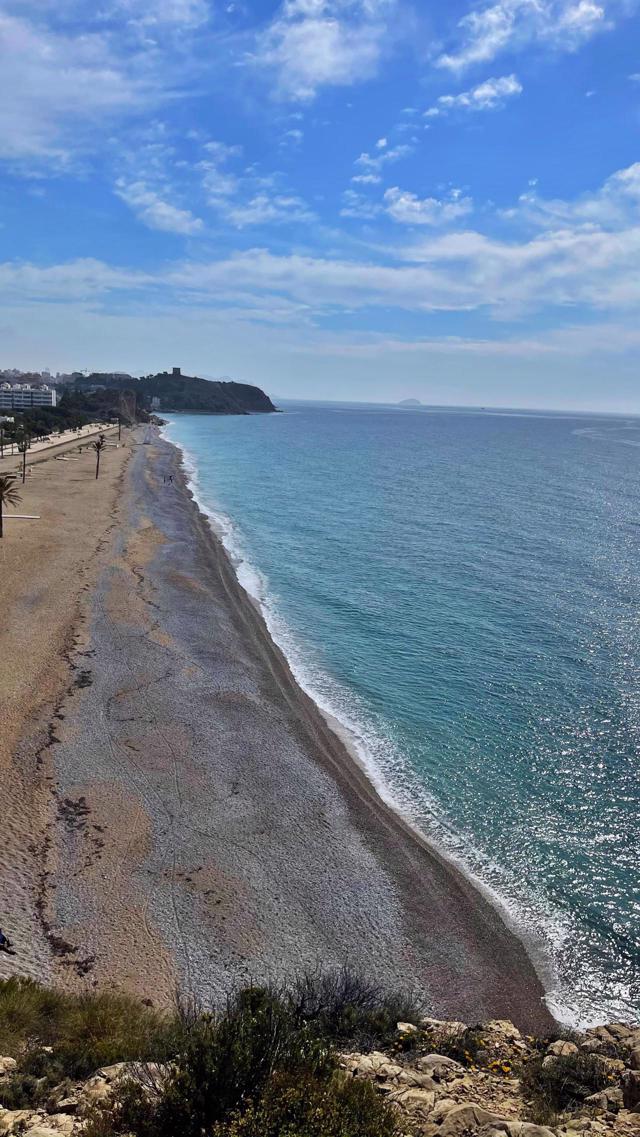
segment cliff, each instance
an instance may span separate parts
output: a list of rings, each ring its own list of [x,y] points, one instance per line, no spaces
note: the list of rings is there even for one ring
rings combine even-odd
[[[183,375],[178,367],[171,372],[165,372],[144,376],[138,379],[111,374],[95,373],[77,380],[73,386],[76,391],[110,392],[115,391],[134,395],[138,408],[151,409],[239,415],[261,413],[274,413],[276,409],[271,400],[259,387],[230,380],[209,380],[196,376]],[[152,405],[153,400],[159,400],[159,406]]]

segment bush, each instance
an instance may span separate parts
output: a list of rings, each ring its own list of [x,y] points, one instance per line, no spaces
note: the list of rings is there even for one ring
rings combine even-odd
[[[386,995],[348,971],[305,977],[287,989],[249,988],[229,998],[223,1012],[205,1015],[192,1007],[182,1011],[181,1044],[161,1085],[141,1078],[122,1087],[109,1109],[96,1111],[85,1137],[102,1137],[106,1134],[125,1133],[143,1137],[202,1137],[203,1133],[229,1137],[261,1133],[288,1134],[292,1137],[361,1137],[375,1133],[381,1137],[394,1133],[391,1114],[383,1109],[371,1088],[338,1076],[334,1044],[358,1039],[376,1043],[396,1034],[397,1020],[409,1013],[416,1018],[417,1006],[398,996]]]
[[[214,1128],[212,1137],[394,1137],[398,1133],[395,1112],[375,1091],[369,1082],[353,1080],[336,1073],[329,1081],[280,1073],[270,1080],[259,1103]]]
[[[0,1101],[7,1107],[20,1108],[43,1101],[54,1087],[66,1079],[78,1080],[91,1075],[99,1067],[121,1061],[162,1061],[175,1051],[179,1030],[178,1020],[160,1014],[129,996],[111,993],[74,995],[49,990],[30,980],[13,978],[0,983],[0,1053],[18,1058],[18,1071],[0,1087]]]
[[[532,1119],[541,1123],[566,1110],[574,1108],[592,1094],[598,1092],[610,1084],[602,1063],[596,1055],[579,1053],[557,1058],[545,1067],[542,1057],[533,1058],[524,1066],[521,1076],[522,1094],[532,1102]]]
[[[417,1023],[426,1011],[416,997],[400,992],[386,992],[366,979],[362,975],[347,968],[330,972],[307,973],[294,984],[288,997],[296,1014],[307,1022],[314,1023],[325,1037],[342,1046],[350,1045],[366,1051],[391,1042],[397,1035],[398,1021]]]

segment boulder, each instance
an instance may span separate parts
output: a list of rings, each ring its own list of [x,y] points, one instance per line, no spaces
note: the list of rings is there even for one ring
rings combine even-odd
[[[640,1112],[640,1071],[631,1070],[626,1073],[622,1085],[623,1102],[626,1109],[638,1112]]]
[[[30,1123],[34,1124],[40,1120],[40,1115],[30,1110],[0,1110],[0,1135],[4,1135],[13,1134],[16,1129],[19,1131],[23,1129]]]
[[[403,1069],[401,1074],[397,1078],[398,1083],[435,1091],[437,1087],[435,1080],[428,1074],[419,1072],[411,1068]]]
[[[522,1038],[521,1033],[510,1020],[492,1020],[486,1024],[482,1028],[484,1032],[489,1032],[499,1034],[505,1039],[514,1042]]]
[[[640,1047],[639,1047],[632,1050],[630,1056],[629,1065],[632,1070],[640,1070]]]
[[[558,1057],[567,1057],[579,1054],[578,1046],[569,1041],[560,1039],[552,1043],[547,1049],[547,1055]]]
[[[428,1119],[429,1121],[437,1124],[441,1123],[449,1112],[456,1107],[458,1103],[454,1100],[449,1098],[443,1098],[436,1103]]]
[[[0,1078],[1,1078],[7,1075],[11,1075],[17,1068],[17,1061],[12,1057],[0,1057]]]
[[[388,1061],[378,1066],[375,1070],[375,1077],[380,1080],[393,1080],[403,1073],[403,1067]]]
[[[599,1038],[595,1037],[586,1039],[581,1045],[580,1049],[588,1053],[596,1053],[602,1050],[605,1045],[604,1041]]]
[[[403,1034],[417,1033],[417,1028],[414,1024],[402,1022],[397,1022],[397,1031]]]
[[[396,1089],[389,1095],[389,1100],[395,1103],[412,1116],[426,1121],[435,1106],[435,1092],[409,1087]]]
[[[439,1131],[441,1137],[461,1137],[469,1131],[475,1131],[484,1126],[493,1125],[502,1120],[479,1106],[468,1104],[462,1104],[456,1106],[446,1114]]]
[[[436,1080],[447,1079],[451,1078],[457,1075],[464,1074],[465,1068],[455,1060],[443,1055],[435,1054],[428,1054],[417,1059],[415,1065],[422,1072],[430,1073]]]

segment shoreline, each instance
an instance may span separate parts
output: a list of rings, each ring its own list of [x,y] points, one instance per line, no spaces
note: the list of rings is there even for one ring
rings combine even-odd
[[[544,989],[523,946],[493,907],[461,872],[416,835],[383,800],[309,695],[301,689],[257,608],[241,586],[227,554],[189,488],[178,447],[159,438],[150,445],[134,444],[100,573],[86,594],[87,622],[68,657],[73,681],[58,699],[35,760],[48,809],[31,896],[38,896],[42,943],[30,972],[72,989],[116,985],[166,1006],[179,986],[208,1003],[241,982],[281,978],[304,969],[349,964],[383,985],[422,991],[433,1015],[470,1021],[508,1017],[530,1032],[550,1030],[555,1022],[543,1001]]]
[[[270,622],[268,609],[262,599],[249,590],[238,573],[232,552],[225,542],[224,527],[215,513],[206,506],[199,493],[196,460],[177,442],[166,436],[165,431],[172,425],[168,421],[160,430],[160,437],[178,452],[180,474],[199,514],[203,517],[228,564],[240,589],[265,626],[273,647],[280,655],[293,683],[312,704],[345,754],[347,761],[355,766],[382,808],[388,810],[411,839],[416,841],[430,855],[457,874],[489,904],[509,931],[521,944],[545,991],[544,1002],[552,1018],[560,1023],[566,1021],[555,1015],[551,1001],[555,978],[552,961],[539,940],[520,924],[498,892],[486,883],[457,855],[431,838],[405,812],[381,772],[377,771],[374,759],[369,760],[360,752],[367,747],[355,728],[344,722],[337,712],[322,705],[321,699],[305,681]],[[579,1028],[579,1024],[567,1020],[565,1024]]]
[[[165,437],[161,430],[161,438],[177,451],[183,487],[190,496],[196,509],[210,531],[212,539],[232,576],[235,584],[263,627],[271,651],[277,654],[286,677],[285,682],[296,688],[300,697],[308,701],[314,715],[318,716],[329,735],[325,740],[327,765],[336,779],[354,789],[359,797],[383,816],[386,823],[395,826],[447,872],[454,874],[465,890],[470,889],[484,903],[489,904],[510,934],[517,938],[540,982],[544,982],[542,971],[544,962],[541,957],[536,961],[529,952],[506,907],[494,893],[462,868],[445,850],[439,848],[404,815],[396,802],[385,798],[371,776],[366,763],[359,753],[356,736],[339,718],[321,706],[295,673],[284,649],[274,636],[259,599],[251,594],[239,579],[231,556],[206,507],[198,498],[194,479],[187,466],[187,460],[181,445]],[[549,1010],[549,1019],[554,1018]]]

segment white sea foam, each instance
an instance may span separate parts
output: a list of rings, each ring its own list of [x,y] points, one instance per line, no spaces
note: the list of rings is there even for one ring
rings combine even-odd
[[[311,697],[366,772],[380,797],[425,839],[458,868],[496,908],[509,928],[522,940],[544,985],[547,1005],[556,1019],[570,1027],[581,1028],[627,1016],[632,994],[622,985],[612,985],[610,975],[584,977],[584,991],[577,990],[572,977],[557,966],[576,933],[569,914],[552,911],[542,894],[519,892],[503,866],[489,859],[468,834],[454,830],[439,803],[430,795],[388,731],[379,727],[359,696],[332,676],[309,644],[302,644],[282,614],[265,575],[252,562],[240,529],[230,516],[202,490],[196,457],[180,442],[170,436],[170,422],[162,432],[181,452],[189,486],[195,501],[223,545],[241,586],[259,607],[272,638],[284,654],[299,686]],[[593,990],[602,992],[602,999],[594,1004]]]

